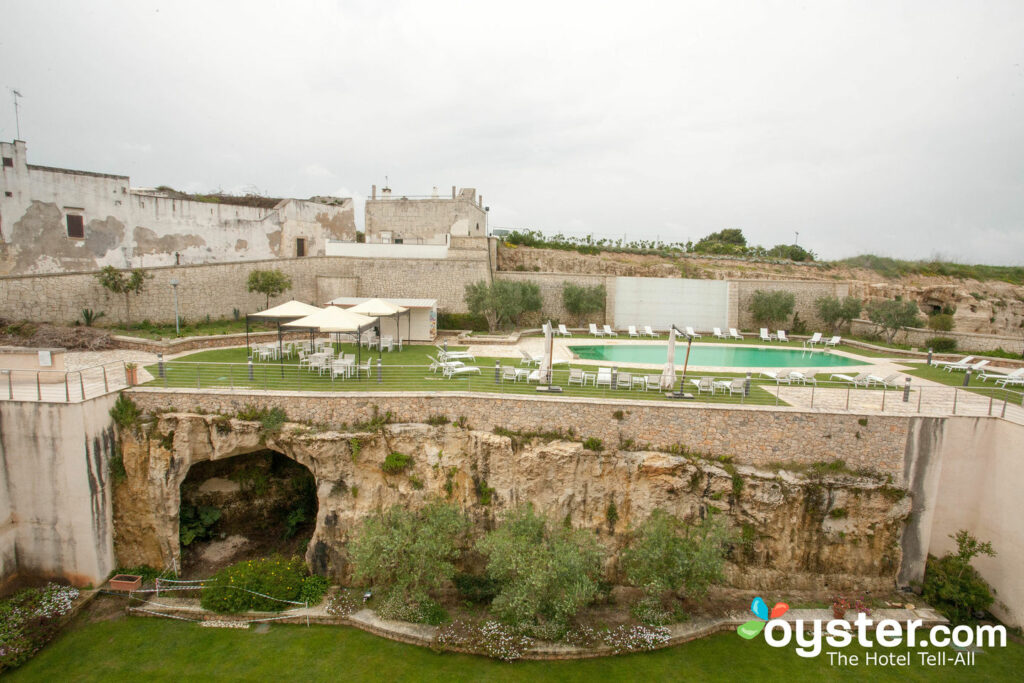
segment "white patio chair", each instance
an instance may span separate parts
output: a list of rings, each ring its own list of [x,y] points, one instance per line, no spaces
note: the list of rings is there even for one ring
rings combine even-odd
[[[599,330],[595,323],[589,323],[589,333],[593,336],[601,337],[605,335],[601,330]]]
[[[599,387],[603,385],[611,389],[612,383],[612,375],[611,368],[603,367],[598,369],[597,375],[594,386]]]
[[[577,384],[583,387],[584,381],[584,377],[582,368],[570,368],[568,377],[567,384]]]
[[[785,331],[780,329],[781,330],[777,330],[777,339],[781,342],[787,343],[791,340],[789,340]]]
[[[715,390],[728,391],[731,397],[734,393],[742,394],[744,393],[745,383],[745,378],[734,378],[730,380],[721,380],[713,382]]]
[[[570,331],[567,328],[565,324],[560,323],[558,326],[558,334],[564,337],[571,337],[572,335]]]
[[[630,338],[635,337],[639,339],[640,335],[637,331],[636,327],[633,325],[628,325],[628,334]]]
[[[617,333],[612,329],[610,325],[605,324],[603,327],[604,336],[617,337]]]
[[[771,342],[775,338],[773,334],[769,333],[768,328],[760,328],[760,341]]]
[[[650,325],[644,325],[644,335],[654,338],[658,338],[659,336],[652,328]]]
[[[699,394],[705,393],[705,391],[713,395],[715,390],[713,377],[701,377],[697,379],[690,379],[690,383],[695,387]]]
[[[731,338],[741,340],[744,338],[737,330],[736,328],[730,328],[729,331]]]

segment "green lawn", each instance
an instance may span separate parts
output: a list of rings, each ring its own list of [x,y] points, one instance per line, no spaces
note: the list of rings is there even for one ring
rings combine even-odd
[[[450,378],[429,371],[429,356],[437,356],[434,346],[408,345],[401,351],[383,352],[382,382],[376,382],[376,369],[370,378],[362,376],[358,379],[333,379],[298,367],[296,360],[275,361],[254,363],[252,381],[248,377],[246,348],[216,349],[194,353],[168,363],[164,379],[159,377],[156,364],[146,368],[155,378],[147,386],[201,388],[223,387],[315,391],[441,391],[464,390],[516,394],[537,395],[536,384],[524,382],[494,382],[495,363],[500,361],[503,366],[521,367],[519,360],[508,358],[479,357],[467,364],[481,367],[481,373]],[[662,392],[652,391],[598,388],[590,385],[583,387],[567,384],[569,365],[559,365],[554,369],[555,382],[564,388],[563,396],[664,400]],[[776,405],[776,398],[754,382],[749,396],[742,399],[743,403]],[[741,403],[739,394],[731,396],[727,393],[711,396],[705,393],[698,398],[703,402],[726,403]],[[715,373],[721,379],[744,376],[740,373]],[[376,360],[380,355],[362,348],[361,357],[364,361],[370,354]],[[353,344],[340,345],[342,351],[355,354],[356,350]],[[637,374],[660,374],[660,369],[641,370]],[[588,372],[596,370],[596,366],[577,364]],[[690,372],[688,379],[700,376]],[[687,392],[694,388],[687,382]]]
[[[991,396],[998,400],[1006,400],[1012,403],[1022,404],[1022,392],[1019,386],[1013,389],[1003,389],[996,387],[994,378],[982,383],[973,371],[967,390],[987,396]],[[923,365],[916,365],[914,369],[906,371],[907,374],[950,386],[962,386],[965,376],[965,372],[955,371],[948,372],[940,367]]]
[[[776,649],[766,645],[761,637],[748,641],[728,632],[660,651],[619,657],[569,661],[524,661],[505,663],[481,657],[434,653],[430,649],[398,643],[345,627],[274,625],[264,635],[248,630],[202,628],[190,623],[163,619],[129,618],[86,624],[80,619],[27,664],[7,676],[11,681],[266,681],[270,680],[333,681],[514,681],[658,681],[681,680],[763,681],[784,680],[791,682],[831,680],[912,681],[1017,680],[1024,667],[1024,646],[1010,642],[1007,647],[978,653],[975,667],[926,668],[913,653],[910,667],[832,667],[826,655],[803,660],[790,649]],[[863,655],[864,650],[853,645],[842,652]]]

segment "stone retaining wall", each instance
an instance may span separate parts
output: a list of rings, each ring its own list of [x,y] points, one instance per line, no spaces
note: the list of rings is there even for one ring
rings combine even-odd
[[[919,328],[907,328],[898,332],[894,340],[896,343],[907,344],[918,347],[926,351],[928,340],[934,337],[945,337],[957,339],[957,350],[965,352],[977,351],[981,352],[999,349],[1018,354],[1024,352],[1024,333],[1018,336],[994,335],[953,331],[937,331]],[[878,326],[866,320],[856,320],[851,323],[851,332],[858,336],[867,336],[878,332]]]
[[[326,424],[352,423],[372,419],[375,409],[381,414],[391,411],[396,422],[425,422],[431,415],[444,415],[453,420],[465,415],[473,429],[492,431],[495,427],[524,432],[544,432],[573,429],[580,440],[595,436],[611,449],[629,441],[658,449],[680,448],[713,456],[734,456],[736,462],[760,467],[842,460],[852,469],[869,469],[892,475],[899,482],[902,478],[908,429],[911,417],[845,414],[748,407],[713,407],[684,404],[656,405],[643,401],[498,396],[479,393],[374,393],[324,396],[315,392],[262,392],[258,395],[220,390],[167,390],[138,388],[131,390],[131,397],[145,410],[189,411],[200,405],[205,411],[232,414],[248,404],[281,408],[293,419]]]

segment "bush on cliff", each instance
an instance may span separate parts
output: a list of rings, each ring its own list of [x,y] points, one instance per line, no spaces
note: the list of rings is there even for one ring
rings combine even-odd
[[[434,502],[416,512],[397,505],[366,518],[349,547],[354,579],[359,584],[372,587],[378,595],[377,611],[384,618],[439,624],[445,617],[444,612],[431,596],[444,581],[452,578],[465,541],[469,524],[464,515],[454,506],[440,502]]]
[[[979,555],[994,557],[996,553],[990,542],[980,542],[965,529],[949,536],[957,543],[957,552],[938,558],[928,556],[923,587],[923,598],[955,623],[973,622],[993,604],[994,598],[988,584],[971,564],[972,560]]]

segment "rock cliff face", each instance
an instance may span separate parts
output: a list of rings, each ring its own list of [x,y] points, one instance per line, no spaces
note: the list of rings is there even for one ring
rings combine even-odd
[[[712,507],[727,515],[736,527],[737,539],[730,556],[729,583],[742,588],[891,588],[901,561],[899,539],[911,505],[904,491],[887,486],[882,477],[761,470],[744,465],[740,456],[729,463],[657,452],[592,452],[573,442],[517,442],[508,437],[449,426],[436,427],[420,424],[389,425],[377,433],[310,432],[306,427],[290,424],[277,434],[261,434],[259,424],[209,415],[164,413],[155,422],[120,435],[127,478],[115,491],[115,547],[120,564],[165,566],[179,561],[178,530],[180,486],[192,464],[270,448],[308,467],[316,479],[319,511],[306,558],[314,570],[343,580],[347,574],[346,542],[365,516],[393,504],[416,507],[437,496],[462,507],[480,532],[490,528],[510,507],[529,502],[553,518],[593,530],[608,550],[607,577],[617,579],[617,555],[628,539],[628,532],[659,507],[682,517],[705,516]],[[389,453],[411,455],[413,465],[400,474],[385,474],[380,467]]]

